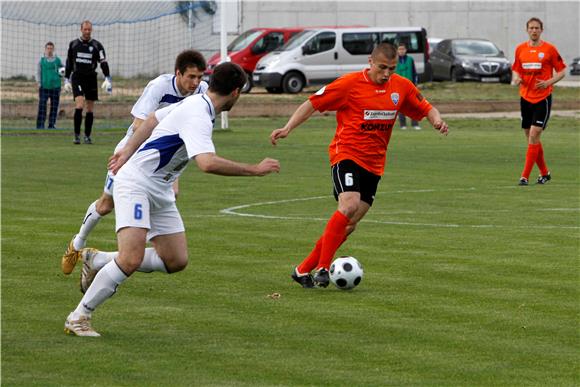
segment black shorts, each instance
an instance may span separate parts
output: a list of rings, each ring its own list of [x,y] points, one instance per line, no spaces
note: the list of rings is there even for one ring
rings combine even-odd
[[[550,117],[552,100],[552,96],[550,94],[547,98],[537,103],[532,103],[522,98],[520,100],[522,127],[524,129],[529,129],[533,126],[541,127],[542,129],[546,128],[548,121]]]
[[[92,101],[98,101],[97,73],[87,74],[82,74],[74,73],[71,77],[71,82],[73,93],[73,97],[82,96],[87,100]]]
[[[335,199],[338,200],[338,195],[343,192],[359,192],[361,195],[361,200],[372,206],[381,176],[373,174],[360,166],[351,160],[343,160],[332,166],[331,169]]]

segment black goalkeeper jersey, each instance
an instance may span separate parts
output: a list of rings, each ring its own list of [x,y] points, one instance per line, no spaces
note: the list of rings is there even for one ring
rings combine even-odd
[[[109,77],[109,71],[104,48],[101,43],[93,39],[86,41],[78,38],[70,42],[67,56],[65,77],[69,78],[70,74],[74,72],[79,75],[89,75],[95,73],[98,64],[100,63],[105,77]]]

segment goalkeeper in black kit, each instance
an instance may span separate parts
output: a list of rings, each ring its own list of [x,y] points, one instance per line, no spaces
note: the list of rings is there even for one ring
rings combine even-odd
[[[99,63],[106,80],[100,86],[110,94],[112,93],[112,84],[109,67],[107,61],[103,45],[99,42],[91,38],[92,28],[92,23],[86,20],[81,23],[81,37],[70,42],[68,50],[66,65],[64,91],[68,93],[72,91],[75,103],[74,122],[74,144],[80,144],[80,133],[81,129],[83,108],[86,104],[85,129],[84,144],[92,144],[91,135],[94,118],[93,114],[95,101],[98,101],[97,73],[95,71]]]

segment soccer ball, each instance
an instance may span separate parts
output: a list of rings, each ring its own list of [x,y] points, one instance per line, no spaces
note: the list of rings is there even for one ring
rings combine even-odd
[[[345,290],[351,289],[357,286],[362,280],[364,273],[363,268],[359,261],[355,258],[350,256],[343,256],[334,260],[330,268],[330,280],[337,288]]]
[[[65,67],[61,67],[58,69],[58,73],[60,77],[64,77],[65,75],[65,71],[66,71]]]

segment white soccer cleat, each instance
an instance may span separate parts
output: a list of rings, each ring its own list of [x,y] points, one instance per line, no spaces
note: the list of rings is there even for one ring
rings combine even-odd
[[[85,337],[100,337],[100,334],[95,331],[92,327],[90,317],[82,316],[77,320],[72,320],[72,312],[68,317],[65,322],[64,330],[66,334]]]
[[[93,269],[93,264],[95,255],[100,251],[93,248],[83,248],[80,253],[81,259],[82,257],[83,266],[81,270],[80,283],[80,289],[83,295],[92,283],[98,271],[99,270]]]

